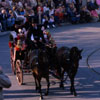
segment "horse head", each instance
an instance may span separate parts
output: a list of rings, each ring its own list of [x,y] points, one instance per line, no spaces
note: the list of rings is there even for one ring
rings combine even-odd
[[[46,50],[49,56],[53,56],[52,57],[56,54],[57,49],[56,45],[55,47],[51,46],[46,46]]]
[[[53,68],[55,66],[56,60],[55,61],[56,57],[57,47],[56,46],[54,47],[50,46],[46,46],[46,49],[48,57],[50,68]]]
[[[81,52],[82,54],[83,49],[80,50],[76,47],[72,47],[70,50],[70,60],[71,60],[75,61],[73,60],[77,61],[75,60],[80,61],[78,60],[82,59]]]

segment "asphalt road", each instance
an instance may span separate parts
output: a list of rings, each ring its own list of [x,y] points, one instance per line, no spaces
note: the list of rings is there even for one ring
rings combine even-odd
[[[75,97],[72,95],[70,95],[70,91],[69,90],[70,84],[69,79],[66,81],[65,86],[65,90],[60,89],[59,86],[59,81],[56,79],[51,77],[50,80],[51,83],[49,96],[44,96],[44,100],[88,100],[100,100],[100,75],[94,72],[89,68],[88,67],[86,61],[89,54],[100,47],[100,23],[90,23],[88,24],[68,25],[55,28],[50,30],[50,31],[56,42],[58,47],[64,46],[73,47],[71,46],[76,46],[80,49],[84,49],[82,53],[82,57],[83,57],[80,63],[79,69],[75,79],[75,87],[78,95],[79,96]],[[0,65],[4,66],[3,67],[4,72],[9,76],[12,82],[12,87],[8,89],[4,89],[4,94],[5,100],[39,100],[39,94],[35,92],[34,80],[31,74],[29,75],[24,75],[24,83],[26,83],[26,85],[19,86],[16,80],[16,76],[14,76],[11,72],[10,60],[10,56],[8,44],[8,39],[9,41],[8,35],[7,35],[0,37]],[[100,72],[100,50],[99,50],[93,54],[89,59],[89,63],[91,68],[92,68],[98,72]],[[46,86],[45,86],[46,84],[44,80],[42,80],[42,85],[43,91],[45,90]],[[55,81],[55,84],[51,82],[53,81],[51,80]]]

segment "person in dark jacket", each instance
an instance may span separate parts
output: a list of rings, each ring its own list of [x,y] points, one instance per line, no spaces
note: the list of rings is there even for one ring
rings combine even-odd
[[[75,0],[76,3],[75,6],[78,13],[80,12],[80,8],[82,5],[82,0]]]
[[[68,12],[67,10],[71,23],[74,24],[78,23],[80,19],[80,16],[76,10],[75,5],[74,7],[74,3],[70,3],[68,8]]]
[[[7,30],[7,17],[6,10],[4,8],[1,12],[0,17],[0,21],[2,25],[2,30],[5,31]]]
[[[89,10],[87,10],[86,6],[82,6],[80,12],[80,23],[87,23],[92,21],[92,18]]]
[[[31,47],[28,49],[42,48],[44,46],[45,40],[43,35],[43,31],[41,30],[41,26],[36,24],[37,23],[32,23],[32,24],[29,29],[27,36],[27,40],[26,38],[27,41],[27,45]]]

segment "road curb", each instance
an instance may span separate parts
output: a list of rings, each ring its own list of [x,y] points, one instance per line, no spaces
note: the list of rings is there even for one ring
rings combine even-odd
[[[11,32],[9,31],[5,31],[7,32],[0,32],[0,37],[7,35]]]
[[[100,75],[100,73],[95,70],[96,69],[91,68],[90,64],[89,63],[90,57],[95,53],[100,50],[100,48],[97,48],[97,49],[90,53],[87,58],[86,61],[88,68],[90,69],[98,75]]]

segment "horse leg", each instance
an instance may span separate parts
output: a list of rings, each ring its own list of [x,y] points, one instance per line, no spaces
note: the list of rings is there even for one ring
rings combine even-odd
[[[63,70],[62,74],[61,72],[61,77],[60,88],[61,88],[65,89],[64,88],[63,80],[65,71]]]
[[[74,77],[70,77],[71,85],[70,90],[72,95],[73,93],[75,97],[76,95],[77,97],[77,95],[74,85]]]
[[[47,85],[47,89],[45,95],[47,96],[49,92],[50,83],[49,80],[49,76],[46,77]]]
[[[63,81],[63,79],[64,69],[62,73],[61,68],[62,67],[57,67],[55,68],[57,72],[57,73],[60,77],[60,88],[64,88]],[[60,64],[56,65],[59,66],[59,65]]]
[[[33,73],[34,78],[35,82],[35,90],[38,91],[39,87],[37,82],[36,75]]]
[[[39,90],[40,96],[42,100],[43,98],[43,97],[41,89],[41,79],[38,78]]]

